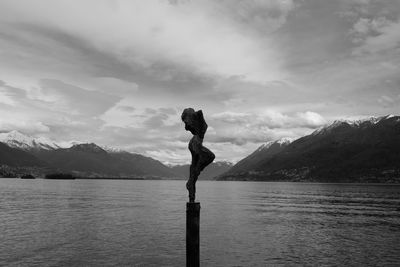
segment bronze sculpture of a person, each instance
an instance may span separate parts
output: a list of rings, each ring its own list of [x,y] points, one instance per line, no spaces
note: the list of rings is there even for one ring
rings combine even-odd
[[[190,131],[193,135],[193,136],[189,143],[188,147],[191,153],[192,159],[190,170],[190,175],[188,180],[186,184],[186,187],[189,192],[189,202],[195,202],[196,182],[201,171],[207,166],[215,160],[215,155],[208,149],[202,145],[205,133],[208,127],[204,119],[203,115],[202,110],[195,111],[193,108],[186,108],[183,112],[181,116],[182,121],[185,123],[185,130]]]

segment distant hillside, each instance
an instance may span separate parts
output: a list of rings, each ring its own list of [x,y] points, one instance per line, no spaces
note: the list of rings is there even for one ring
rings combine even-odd
[[[138,171],[151,176],[155,176],[167,178],[177,178],[177,176],[170,168],[163,164],[161,162],[150,157],[146,157],[142,155],[133,153],[129,153],[124,151],[120,151],[118,152],[111,152],[112,157],[125,162],[131,166],[135,166]]]
[[[15,148],[11,147],[4,143],[0,142],[0,165],[5,165],[14,167],[21,166],[36,166],[43,167],[46,163],[31,154],[20,149]]]
[[[138,154],[134,154],[126,152],[108,152],[95,144],[81,144],[75,145],[70,148],[62,149],[33,151],[34,155],[48,163],[50,167],[64,171],[70,171],[78,173],[82,176],[97,177],[156,177],[171,178],[176,175],[166,166],[160,162],[148,157],[143,156]]]
[[[73,173],[78,176],[85,177],[134,178],[176,178],[177,176],[171,169],[160,162],[149,157],[110,148],[106,150],[93,143],[87,144],[76,144],[69,148],[62,148],[56,143],[44,138],[37,138],[26,135],[17,131],[13,131],[5,133],[0,133],[0,140],[5,143],[0,142],[0,177],[12,176],[13,177],[28,173],[35,174],[35,176],[43,176],[48,173],[55,172],[60,172]]]
[[[233,163],[220,161],[221,162],[214,162],[212,163],[204,169],[201,173],[199,177],[199,180],[210,180],[228,171],[233,165]],[[186,179],[189,177],[189,171],[190,165],[186,164],[188,165],[179,165],[173,166],[172,165],[171,170],[175,173],[181,178]]]
[[[348,121],[336,121],[332,124],[322,128],[309,135],[296,140],[286,146],[280,151],[272,146],[261,155],[257,157],[257,151],[236,165],[228,172],[218,177],[219,180],[250,180],[273,181],[307,181],[330,182],[400,182],[400,116],[386,116],[379,118],[352,122]]]
[[[226,174],[232,173],[232,174],[240,172],[245,172],[254,170],[258,164],[262,161],[266,160],[279,153],[290,144],[293,140],[288,138],[284,138],[276,141],[271,141],[267,143],[262,145],[256,150],[251,154],[245,158],[240,161],[228,170]]]

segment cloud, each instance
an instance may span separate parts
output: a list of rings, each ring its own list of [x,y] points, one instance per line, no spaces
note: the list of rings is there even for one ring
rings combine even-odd
[[[129,106],[117,106],[117,110],[118,109],[122,111],[127,112],[131,113],[129,112],[133,112],[137,109],[135,107]]]
[[[307,111],[303,113],[298,113],[297,115],[301,120],[300,125],[310,128],[316,128],[321,126],[327,123],[326,119],[324,118],[319,114],[315,112]]]
[[[34,3],[20,0],[2,0],[0,6],[0,67],[2,71],[0,85],[0,106],[3,127],[31,128],[38,133],[59,141],[84,140],[137,152],[170,162],[191,160],[186,146],[192,135],[185,131],[179,116],[183,109],[189,107],[203,110],[209,127],[204,143],[217,153],[217,158],[236,160],[248,154],[261,143],[283,137],[299,137],[328,122],[344,116],[379,115],[397,112],[400,65],[398,54],[400,6],[399,0],[307,1],[279,0],[129,1],[89,0],[76,3],[65,0],[42,0]]]
[[[380,104],[384,107],[386,108],[395,106],[397,107],[400,103],[400,94],[396,96],[391,96],[383,95],[378,98],[377,101]]]
[[[400,41],[400,21],[392,22],[388,22],[383,19],[379,23],[374,20],[369,22],[369,28],[375,28],[376,34],[367,36],[361,46],[354,50],[354,54],[373,53],[390,51],[399,47]]]
[[[16,105],[16,101],[18,98],[22,98],[26,97],[26,91],[9,85],[3,81],[1,79],[0,81],[0,103],[3,104],[10,106],[14,106]]]
[[[327,121],[318,113],[309,111],[293,114],[285,114],[272,110],[268,110],[260,113],[239,113],[230,111],[214,114],[211,117],[210,125],[213,125],[213,131],[209,133],[207,139],[213,143],[229,143],[237,145],[243,145],[249,142],[258,144],[284,137],[299,137],[327,123]]]
[[[280,28],[286,21],[288,14],[296,8],[296,4],[291,0],[268,0],[264,1],[256,0],[225,0],[223,1],[208,1],[211,7],[218,12],[222,13],[236,23],[250,31],[256,31],[262,34],[268,34]]]
[[[234,3],[226,1],[217,5],[212,0],[203,3],[187,2],[177,5],[171,5],[164,1],[121,1],[111,8],[108,1],[86,1],[78,6],[72,5],[67,1],[42,1],[28,6],[25,2],[17,1],[2,1],[1,18],[12,25],[16,16],[29,32],[35,31],[52,38],[52,42],[61,42],[80,52],[79,57],[95,59],[101,69],[109,70],[109,74],[119,67],[124,67],[119,72],[126,72],[125,64],[135,71],[135,66],[150,67],[151,72],[146,74],[152,76],[158,75],[158,80],[167,80],[176,75],[173,67],[161,72],[157,70],[159,62],[167,62],[169,66],[183,66],[204,74],[225,76],[244,75],[250,79],[264,80],[275,79],[282,74],[279,68],[279,57],[266,47],[273,45],[272,40],[264,39],[261,46],[258,37],[246,34],[246,29],[239,28],[237,23],[256,25],[270,25],[273,20],[282,21],[293,5],[291,1],[241,1]],[[105,54],[101,51],[114,51],[110,63],[102,65]],[[244,14],[237,11],[237,5],[243,6]],[[243,20],[252,16],[255,18],[250,21]],[[52,29],[47,25],[56,25],[56,30]],[[232,12],[236,13],[233,20],[231,20]],[[214,13],[217,8],[221,10],[218,14]],[[42,12],[44,8],[53,12]],[[220,16],[227,17],[225,22]],[[87,48],[96,46],[96,50]],[[48,41],[35,39],[40,42]]]
[[[164,113],[170,115],[176,115],[177,113],[176,109],[172,108],[159,108],[159,112]]]
[[[62,107],[64,111],[68,110],[71,112],[79,114],[84,114],[87,116],[99,116],[115,105],[121,98],[114,95],[107,94],[96,91],[90,91],[58,80],[50,79],[43,79],[39,81],[43,100],[47,101],[58,108]]]
[[[293,115],[289,115],[285,114],[272,110],[268,110],[262,113],[242,113],[232,112],[228,111],[212,115],[212,119],[216,120],[216,123],[221,122],[230,124],[241,125],[247,125],[253,127],[266,127],[270,129],[279,128],[292,128],[296,127],[313,128],[319,127],[327,122],[321,115],[315,112],[308,111],[304,112],[300,112]]]
[[[22,121],[17,119],[11,118],[0,118],[0,131],[2,132],[6,132],[14,130],[21,131],[25,133],[31,134],[46,133],[50,131],[50,129],[48,126],[41,122],[34,122]]]
[[[136,83],[129,81],[118,79],[114,77],[96,77],[94,78],[89,80],[87,83],[88,86],[97,88],[97,89],[101,90],[101,92],[120,96],[121,97],[132,95],[139,90],[138,86]]]
[[[389,22],[385,17],[379,17],[371,19],[362,17],[358,19],[358,21],[352,26],[354,27],[350,30],[350,34],[353,38],[352,42],[357,43],[362,43],[366,41],[364,40],[370,37],[368,36],[375,36],[381,34],[383,28],[389,24],[390,24],[390,20]]]
[[[224,112],[215,114],[212,115],[212,118],[218,121],[229,123],[237,124],[238,123],[242,124],[250,121],[252,116],[251,114],[246,113],[242,113],[227,111]]]
[[[400,6],[400,2],[395,0],[381,1],[367,0],[369,1],[352,1],[344,2],[343,5],[346,11],[343,12],[343,17],[353,24],[349,32],[352,41],[356,46],[353,50],[353,55],[361,55],[372,54],[392,50],[396,48],[400,40],[399,30]]]
[[[143,125],[149,129],[149,130],[158,129],[164,125],[164,121],[168,118],[168,115],[166,114],[156,114],[158,115],[150,116],[152,117],[146,119],[143,123]]]

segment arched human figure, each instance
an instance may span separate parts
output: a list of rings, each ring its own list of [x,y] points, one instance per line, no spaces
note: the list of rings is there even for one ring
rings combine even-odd
[[[190,175],[188,180],[186,186],[189,192],[189,202],[195,202],[196,182],[201,171],[207,166],[215,160],[215,155],[208,149],[202,145],[204,137],[208,127],[204,119],[203,115],[202,110],[195,111],[193,108],[186,108],[183,112],[181,118],[185,125],[185,130],[190,131],[193,135],[193,136],[189,143],[188,147],[190,151],[192,156],[192,160],[190,168]]]

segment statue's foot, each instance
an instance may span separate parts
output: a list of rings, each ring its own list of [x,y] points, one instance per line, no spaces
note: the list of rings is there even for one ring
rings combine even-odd
[[[189,193],[189,202],[195,202],[195,188],[194,184],[188,181],[186,184],[186,187]]]

